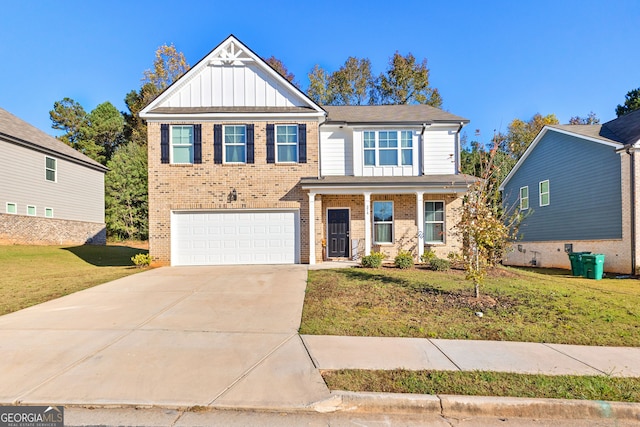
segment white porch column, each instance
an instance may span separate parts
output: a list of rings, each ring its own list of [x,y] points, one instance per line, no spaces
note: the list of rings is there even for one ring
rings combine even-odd
[[[315,246],[316,242],[315,229],[315,193],[311,192],[308,194],[309,200],[309,220],[309,265],[314,265],[316,262],[316,254]]]
[[[365,249],[365,256],[370,255],[371,253],[371,235],[372,237],[371,225],[370,198],[371,192],[364,192],[364,227],[365,245],[364,243]]]
[[[423,192],[416,192],[416,197],[417,215],[416,219],[418,231],[418,259],[420,260],[424,252],[424,207]]]

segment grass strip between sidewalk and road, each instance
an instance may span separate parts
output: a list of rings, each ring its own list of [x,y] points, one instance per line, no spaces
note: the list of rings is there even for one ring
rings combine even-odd
[[[555,376],[476,371],[467,372],[453,371],[415,371],[401,370],[379,371],[357,370],[338,370],[334,371],[323,371],[322,375],[329,389],[362,392],[408,393],[436,395],[440,394],[509,397],[573,399],[629,402],[640,402],[640,378],[623,378],[603,376],[571,376],[567,375]]]
[[[16,245],[0,246],[0,316],[9,313],[123,277],[142,271],[134,266],[131,257],[139,253],[148,253],[140,243],[137,247],[115,245],[99,246],[86,245],[80,246],[42,246]]]
[[[466,280],[464,271],[454,270],[439,272],[421,267],[403,270],[391,266],[377,269],[356,268],[310,271],[300,333],[314,335],[331,335],[491,340],[607,346],[640,346],[640,280],[607,278],[598,281],[572,276],[568,270],[548,269],[498,268],[491,272],[481,290],[481,299],[474,298],[472,283]]]

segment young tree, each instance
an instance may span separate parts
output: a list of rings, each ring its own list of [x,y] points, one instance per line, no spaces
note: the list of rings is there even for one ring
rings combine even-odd
[[[146,147],[133,142],[118,147],[111,160],[107,164],[108,170],[105,180],[105,211],[107,231],[110,236],[122,239],[139,239],[144,240],[148,238],[148,205],[147,174],[147,154]]]
[[[473,282],[476,298],[480,298],[480,289],[485,279],[488,268],[495,266],[500,262],[510,240],[514,239],[517,234],[517,227],[521,219],[519,215],[506,212],[502,207],[498,195],[499,175],[504,175],[505,170],[501,164],[500,155],[499,140],[496,136],[492,147],[486,155],[479,155],[480,161],[480,178],[472,184],[463,202],[461,221],[455,226],[463,239],[463,257],[467,279]],[[508,157],[503,152],[503,160]]]
[[[539,132],[546,125],[560,124],[555,114],[549,114],[545,116],[536,113],[530,120],[526,122],[516,118],[508,125],[508,131],[506,135],[501,135],[506,141],[508,152],[517,159],[521,157]]]
[[[419,63],[411,53],[403,56],[397,52],[390,58],[388,70],[381,74],[379,78],[378,93],[380,104],[425,104],[440,108],[442,104],[442,99],[438,89],[430,87],[429,82],[429,71],[426,58]]]
[[[625,95],[625,99],[624,104],[620,105],[620,103],[616,108],[616,113],[617,117],[619,117],[630,112],[640,109],[640,87],[630,91]]]

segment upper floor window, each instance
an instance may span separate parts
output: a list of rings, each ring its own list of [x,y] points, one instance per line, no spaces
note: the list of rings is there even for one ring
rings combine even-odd
[[[17,214],[17,204],[15,203],[8,203],[10,202],[6,203],[6,213],[13,214]]]
[[[45,173],[46,179],[47,181],[56,182],[57,180],[57,162],[55,158],[47,157],[45,157]]]
[[[413,163],[413,140],[412,131],[401,130],[403,131],[363,131],[364,163],[365,166],[411,166]]]
[[[425,243],[443,243],[445,236],[445,230],[444,226],[445,218],[444,202],[440,201],[427,201],[425,204],[425,225],[424,232],[425,234],[424,239]]]
[[[520,210],[525,210],[529,209],[529,191],[528,186],[525,186],[520,188]]]
[[[36,207],[32,205],[28,205],[27,208],[27,215],[32,216],[36,216]]]
[[[550,204],[550,195],[549,180],[546,180],[539,183],[539,204],[542,208],[542,206],[546,206]]]
[[[373,221],[374,243],[393,243],[393,201],[373,201],[373,212],[374,216]]]
[[[194,151],[193,147],[194,143],[194,139],[193,126],[171,126],[171,147],[172,163],[177,164],[186,164],[194,162]]]
[[[227,163],[246,163],[246,127],[243,125],[235,125],[233,126],[224,126],[225,161]]]
[[[53,218],[54,217],[53,213],[53,209],[51,208],[45,208],[45,217],[49,218]]]
[[[298,162],[298,125],[275,125],[276,162]]]

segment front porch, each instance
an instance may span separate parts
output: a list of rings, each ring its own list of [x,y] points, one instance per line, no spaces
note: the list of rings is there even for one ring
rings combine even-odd
[[[309,256],[310,264],[331,260],[358,260],[374,251],[382,252],[392,259],[401,250],[409,250],[418,261],[426,249],[432,250],[442,257],[461,249],[461,242],[454,228],[458,221],[462,199],[473,178],[465,175],[449,175],[445,176],[399,177],[342,177],[306,178],[301,181],[302,189],[308,191],[309,212],[313,212],[313,219],[309,223],[309,239]]]

